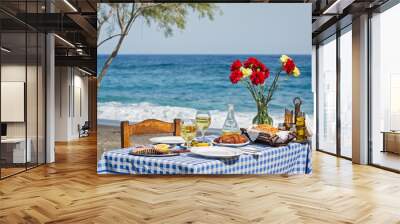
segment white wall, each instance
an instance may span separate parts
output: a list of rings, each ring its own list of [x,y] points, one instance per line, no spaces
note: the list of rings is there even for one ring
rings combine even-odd
[[[75,137],[79,135],[78,130],[77,128],[78,124],[83,125],[85,121],[88,121],[88,78],[86,77],[81,76],[82,72],[77,75],[76,74],[77,70],[75,70],[74,81],[73,86],[74,84],[74,108],[72,108],[73,119],[71,120],[72,124],[72,132],[71,134]]]
[[[39,106],[40,109],[43,105],[37,105],[37,97],[36,88],[37,82],[36,78],[32,77],[32,73],[36,77],[36,66],[27,66],[19,64],[3,64],[1,67],[1,81],[5,82],[9,81],[14,82],[16,81],[21,82],[26,82],[25,78],[26,74],[26,68],[28,73],[27,99],[27,113],[28,137],[30,137],[29,134],[34,132],[36,138],[36,126],[37,120],[36,107]],[[25,137],[25,122],[7,122],[7,131],[8,137]],[[1,110],[6,110],[9,108],[1,108]]]
[[[44,85],[44,75],[41,67],[15,63],[6,63],[1,65],[1,82],[24,82],[26,85],[26,106],[22,107],[20,112],[25,113],[25,111],[27,116],[25,121],[19,122],[5,122],[7,125],[7,138],[25,138],[25,134],[29,140],[32,158],[31,162],[36,162],[37,157],[39,159],[38,163],[44,163],[45,143],[44,137],[45,133],[44,128],[45,124],[44,115],[44,94],[45,90],[43,89]],[[12,109],[5,107],[0,108],[3,112]],[[7,96],[2,95],[2,98]]]
[[[25,82],[26,68],[24,63],[24,65],[14,64],[5,64],[1,66],[1,81],[14,81]],[[10,137],[25,137],[25,122],[9,122],[11,123],[7,123],[7,136]],[[1,108],[1,110],[7,110],[7,108]]]
[[[78,125],[83,125],[88,119],[88,78],[81,72],[75,68],[69,67],[56,67],[55,98],[55,141],[68,141],[79,138]]]
[[[69,128],[68,120],[69,114],[69,106],[68,102],[69,98],[68,94],[69,90],[68,90],[70,82],[70,76],[68,76],[69,70],[67,67],[56,67],[55,70],[55,137],[55,141],[67,141],[69,137],[68,138]]]

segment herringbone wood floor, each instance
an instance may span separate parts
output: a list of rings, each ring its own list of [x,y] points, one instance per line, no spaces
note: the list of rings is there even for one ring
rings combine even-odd
[[[314,173],[310,176],[283,177],[279,176],[189,176],[182,177],[160,176],[97,176],[96,171],[96,139],[92,137],[80,141],[57,145],[56,163],[40,167],[10,178],[0,181],[0,223],[172,223],[400,223],[400,175],[381,170],[373,167],[353,165],[348,161],[317,152],[313,153]]]

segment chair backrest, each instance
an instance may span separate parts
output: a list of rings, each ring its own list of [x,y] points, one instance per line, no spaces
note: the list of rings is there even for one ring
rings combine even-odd
[[[130,125],[128,121],[121,121],[121,147],[124,148],[132,146],[132,142],[130,141],[130,137],[134,135],[153,134],[169,133],[175,136],[180,136],[180,119],[175,119],[173,123],[166,122],[154,119],[150,119],[137,123]]]
[[[82,129],[90,129],[90,122],[89,121],[85,121],[84,126],[83,124]]]

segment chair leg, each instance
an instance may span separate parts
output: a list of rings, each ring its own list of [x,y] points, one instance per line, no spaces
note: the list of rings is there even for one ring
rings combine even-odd
[[[129,122],[127,121],[122,121],[121,124],[121,147],[123,148],[130,147],[131,145],[130,141],[130,137]]]

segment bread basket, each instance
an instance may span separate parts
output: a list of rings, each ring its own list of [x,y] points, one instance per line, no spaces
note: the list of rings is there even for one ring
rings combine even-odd
[[[293,141],[296,137],[295,133],[288,131],[280,131],[276,134],[272,135],[271,134],[256,130],[251,127],[247,129],[241,128],[242,134],[243,134],[247,136],[252,142],[264,144],[275,147],[284,146]]]

